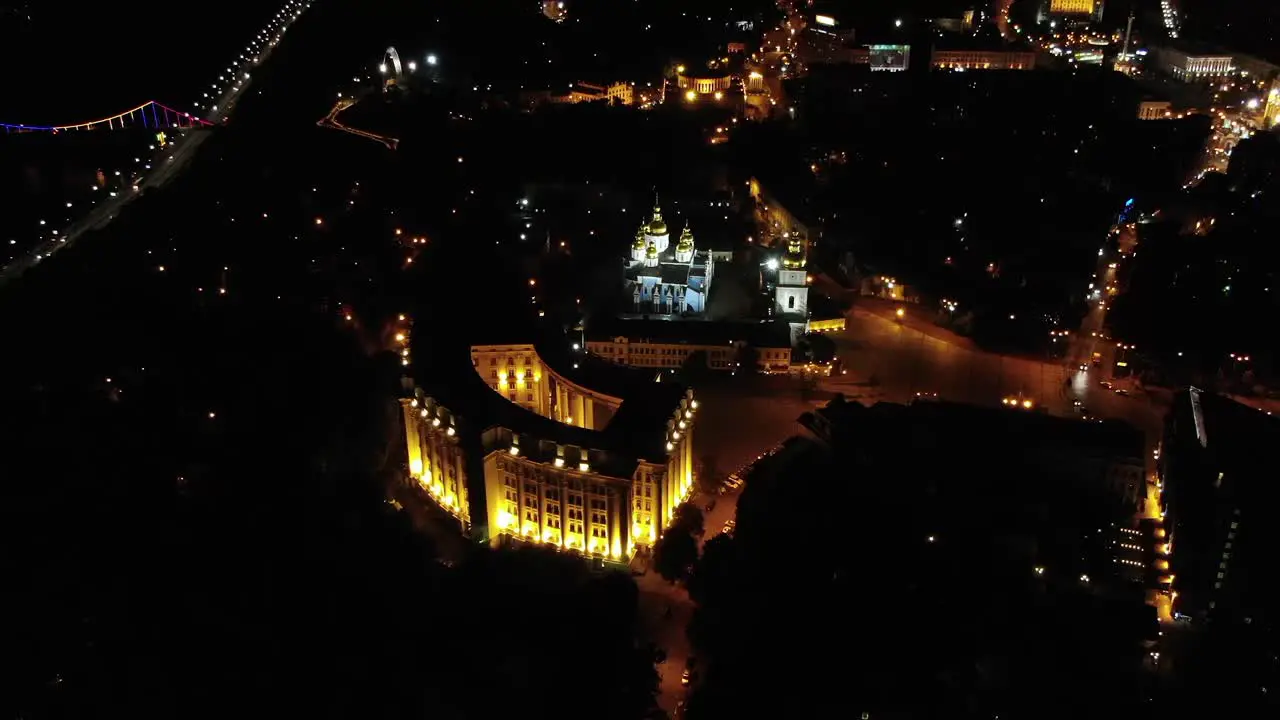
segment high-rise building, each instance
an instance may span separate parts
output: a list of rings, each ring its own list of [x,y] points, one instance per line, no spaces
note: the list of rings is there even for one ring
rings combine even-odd
[[[1218,79],[1232,75],[1234,71],[1234,59],[1231,54],[1212,50],[1207,48],[1194,48],[1190,46],[1170,46],[1155,48],[1155,64],[1163,71],[1177,79],[1187,82]]]
[[[1037,13],[1039,22],[1065,21],[1069,24],[1084,22],[1101,22],[1104,6],[1103,0],[1042,0]]]
[[[1069,14],[1080,15],[1093,15],[1102,4],[1100,0],[1049,0],[1049,13],[1063,15]]]
[[[1196,619],[1268,625],[1280,618],[1275,601],[1280,584],[1273,565],[1280,547],[1280,536],[1274,533],[1272,511],[1280,497],[1271,450],[1280,445],[1280,419],[1217,395],[1192,388],[1177,395],[1166,419],[1159,466],[1166,537],[1163,552],[1168,556],[1174,612]]]

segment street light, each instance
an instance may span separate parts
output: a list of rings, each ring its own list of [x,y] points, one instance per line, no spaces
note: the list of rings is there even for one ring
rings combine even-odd
[[[438,61],[436,54],[427,54],[426,61],[429,66],[435,66]]]

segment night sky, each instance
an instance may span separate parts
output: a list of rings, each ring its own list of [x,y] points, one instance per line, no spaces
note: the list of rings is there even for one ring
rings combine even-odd
[[[281,6],[282,2],[240,3],[208,5],[136,0],[125,3],[70,3],[0,0],[0,67],[4,67],[5,91],[0,96],[0,122],[36,124],[73,122],[103,117],[153,99],[179,109],[190,106],[199,89],[212,78]]]

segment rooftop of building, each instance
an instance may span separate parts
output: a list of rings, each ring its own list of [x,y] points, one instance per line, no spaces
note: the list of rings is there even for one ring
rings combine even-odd
[[[1258,466],[1269,467],[1274,464],[1268,453],[1269,448],[1280,446],[1280,417],[1244,405],[1224,396],[1188,389],[1175,395],[1172,408],[1173,416],[1177,422],[1186,419],[1186,423],[1179,422],[1178,430],[1184,440],[1197,440],[1205,450],[1211,453],[1216,463],[1224,468]],[[1191,402],[1194,394],[1196,402]]]
[[[814,411],[838,431],[877,432],[895,432],[929,433],[938,438],[938,444],[976,449],[998,444],[1011,451],[1025,454],[1034,449],[1041,455],[1056,455],[1062,452],[1085,457],[1143,460],[1144,437],[1137,428],[1119,421],[1090,422],[1076,419],[1052,416],[1045,413],[931,400],[906,405],[882,402],[870,407],[838,398],[827,405]]]
[[[1190,57],[1232,57],[1233,55],[1230,51],[1207,43],[1181,39],[1174,39],[1163,44],[1159,49],[1170,50],[1183,53]]]
[[[586,352],[577,341],[566,337],[544,336],[534,347],[545,365],[557,374],[582,387],[626,401],[651,389],[654,382],[655,371],[622,366],[602,360]],[[573,348],[574,344],[579,344],[578,351]]]
[[[691,262],[678,262],[672,258],[660,260],[657,267],[648,267],[640,263],[631,264],[624,271],[626,279],[634,281],[641,277],[658,277],[662,284],[688,286],[691,278],[705,276],[709,256],[707,251],[697,251],[694,258]],[[667,256],[672,255],[668,251]]]
[[[660,461],[665,452],[666,421],[673,417],[687,388],[671,381],[655,382],[655,372],[623,367],[572,350],[572,344],[548,337],[534,338],[522,336],[476,344],[511,345],[532,344],[547,368],[584,388],[622,399],[621,406],[603,430],[590,430],[560,422],[538,414],[512,402],[493,390],[471,363],[469,348],[415,353],[413,369],[423,395],[434,399],[455,416],[460,432],[476,438],[491,428],[503,428],[519,435],[522,456],[552,462],[555,444],[592,449],[592,471],[616,477],[630,478],[639,459]],[[577,464],[576,457],[566,461]]]
[[[703,346],[729,345],[741,342],[760,348],[787,348],[791,347],[789,326],[785,321],[777,320],[749,322],[689,320],[621,319],[612,317],[593,320],[587,327],[588,340],[610,340],[617,337],[624,337],[632,341]]]

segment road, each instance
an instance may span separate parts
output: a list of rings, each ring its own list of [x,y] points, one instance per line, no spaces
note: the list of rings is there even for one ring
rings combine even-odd
[[[165,156],[158,167],[147,175],[138,183],[136,191],[123,191],[114,196],[98,202],[86,216],[75,222],[59,234],[60,241],[48,241],[0,270],[0,287],[20,276],[30,268],[48,259],[56,253],[72,245],[86,233],[99,230],[106,226],[135,198],[140,196],[144,190],[161,187],[180,174],[208,135],[208,131],[189,131],[171,152]]]
[[[847,317],[845,331],[832,336],[847,373],[826,379],[821,387],[867,403],[879,401],[909,402],[919,393],[936,394],[938,399],[982,405],[1000,405],[1004,398],[1028,399],[1053,415],[1078,416],[1077,401],[1094,417],[1122,419],[1143,431],[1153,444],[1159,435],[1163,413],[1162,399],[1150,396],[1132,381],[1112,378],[1115,359],[1123,359],[1124,346],[1106,336],[1106,315],[1119,264],[1127,261],[1137,247],[1136,227],[1132,224],[1114,228],[1119,253],[1103,248],[1092,281],[1097,294],[1079,327],[1061,336],[1067,345],[1061,359],[1009,356],[979,349],[969,340],[935,324],[930,313],[915,306],[863,298]],[[1129,396],[1118,395],[1103,382],[1128,391]],[[900,322],[893,314],[901,306],[906,315]],[[1097,352],[1101,365],[1095,368],[1091,361]]]
[[[695,429],[695,444],[699,458],[713,457],[717,475],[726,475],[753,460],[766,450],[803,430],[796,421],[801,413],[821,405],[825,401],[802,401],[797,395],[785,396],[743,394],[734,384],[699,391],[700,416]],[[683,587],[670,584],[651,571],[636,579],[640,590],[640,616],[647,637],[668,653],[666,662],[657,666],[660,677],[658,701],[661,708],[671,715],[688,690],[680,681],[690,649],[685,630],[693,612],[693,605]],[[704,510],[704,533],[700,545],[720,532],[726,521],[735,517],[739,492],[721,496],[697,495],[691,501]],[[713,499],[716,504],[711,511],[704,509]],[[671,610],[670,618],[665,614],[669,606]]]
[[[847,317],[847,328],[832,337],[847,373],[824,380],[821,387],[867,403],[880,401],[909,402],[919,393],[936,393],[938,399],[997,407],[1006,396],[1028,399],[1054,415],[1073,416],[1076,399],[1088,407],[1091,416],[1123,419],[1150,433],[1159,431],[1159,412],[1138,392],[1123,398],[1100,384],[1110,380],[1103,369],[1078,370],[1079,357],[1088,357],[1097,338],[1089,338],[1071,351],[1069,360],[1064,361],[1008,356],[977,349],[970,341],[941,329],[916,309],[911,307],[901,324],[893,318],[893,305],[885,301],[862,301]]]

